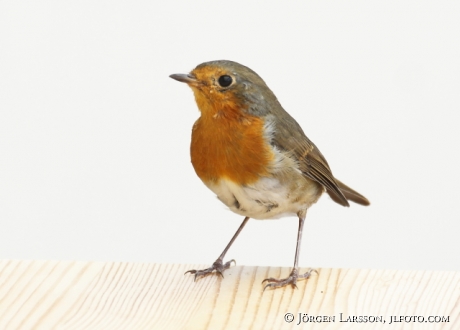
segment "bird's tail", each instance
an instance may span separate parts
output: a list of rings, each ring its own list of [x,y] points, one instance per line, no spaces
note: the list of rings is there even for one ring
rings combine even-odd
[[[352,201],[358,204],[365,205],[365,206],[370,205],[370,203],[368,199],[343,183],[337,179],[335,178],[336,183],[337,183],[339,188],[347,200]]]

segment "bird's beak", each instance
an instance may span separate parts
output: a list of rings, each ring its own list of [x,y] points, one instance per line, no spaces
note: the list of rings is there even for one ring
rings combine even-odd
[[[173,74],[169,76],[171,78],[181,82],[187,83],[188,85],[195,86],[199,85],[200,83],[193,74]]]

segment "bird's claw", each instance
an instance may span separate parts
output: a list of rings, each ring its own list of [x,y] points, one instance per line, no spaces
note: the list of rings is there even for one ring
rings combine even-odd
[[[283,287],[289,284],[294,288],[298,288],[296,284],[298,279],[308,279],[310,276],[312,272],[314,272],[318,273],[316,270],[312,269],[308,270],[306,273],[298,275],[298,270],[294,268],[288,277],[283,279],[268,278],[263,280],[262,283],[269,282],[268,284],[264,286],[264,291],[268,288],[274,288]]]
[[[214,262],[212,266],[206,269],[198,270],[190,270],[184,273],[184,275],[188,273],[196,275],[194,277],[194,281],[196,281],[199,277],[203,276],[203,277],[208,275],[214,272],[214,271],[218,274],[223,278],[223,273],[226,269],[230,268],[232,261],[236,266],[236,261],[233,259],[229,261],[224,264],[223,263],[222,259],[219,258]]]

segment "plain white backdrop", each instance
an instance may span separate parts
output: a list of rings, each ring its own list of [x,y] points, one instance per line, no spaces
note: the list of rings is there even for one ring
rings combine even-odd
[[[226,58],[247,65],[259,74],[326,157],[335,176],[369,198],[372,206],[343,208],[324,195],[308,212],[300,259],[301,267],[338,267],[447,270],[460,270],[460,193],[460,133],[460,3],[456,1],[316,1],[312,2],[240,1],[0,1],[0,258],[126,261],[211,264],[223,249],[244,218],[228,211],[196,177],[189,158],[190,129],[199,114],[190,88],[167,77],[173,73],[186,73],[202,62]],[[245,265],[292,266],[297,232],[297,218],[268,221],[251,220],[226,257]]]

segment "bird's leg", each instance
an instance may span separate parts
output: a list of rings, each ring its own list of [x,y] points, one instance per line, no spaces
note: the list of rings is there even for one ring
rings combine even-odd
[[[311,269],[303,274],[298,275],[298,262],[299,258],[301,241],[303,228],[306,216],[306,210],[298,213],[299,219],[299,223],[297,239],[296,251],[295,255],[294,266],[288,278],[281,279],[269,278],[265,279],[262,283],[267,282],[269,283],[264,287],[264,290],[269,287],[272,288],[282,287],[290,284],[294,287],[296,287],[297,279],[302,278],[306,279],[310,277],[311,273],[316,270]]]
[[[244,227],[249,219],[250,218],[246,216],[244,220],[224,250],[218,258],[212,265],[212,266],[206,269],[200,270],[191,270],[187,271],[184,275],[188,273],[195,274],[194,280],[201,276],[205,276],[212,273],[214,271],[219,274],[223,277],[223,271],[229,268],[232,262],[236,264],[235,260],[233,259],[223,264],[223,258]]]

